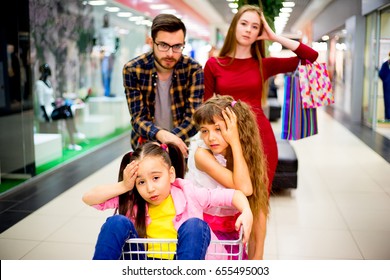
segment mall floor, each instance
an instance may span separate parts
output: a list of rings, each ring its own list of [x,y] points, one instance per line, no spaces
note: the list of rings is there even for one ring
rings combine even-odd
[[[319,134],[309,138],[292,142],[299,161],[298,178],[298,188],[277,193],[270,198],[270,212],[264,258],[273,260],[342,259],[356,260],[367,259],[390,259],[390,143],[389,139],[368,131],[361,126],[346,122],[337,114],[320,109],[318,113],[319,123]],[[28,194],[17,193],[6,200],[0,200],[1,210],[5,213],[4,206],[8,204],[8,217],[15,215],[15,224],[8,218],[10,226],[0,234],[0,259],[57,260],[86,260],[91,259],[99,230],[106,217],[113,215],[112,211],[101,212],[82,203],[81,196],[85,191],[98,184],[107,183],[116,181],[121,156],[127,149],[128,140],[126,136],[103,149],[106,154],[92,153],[77,166],[63,168],[37,181]],[[98,162],[103,162],[102,167],[94,167],[97,171],[90,171],[88,167],[93,166]],[[276,134],[280,129],[280,122],[273,123]],[[68,188],[58,195],[53,194],[55,189]],[[45,197],[49,197],[48,202],[44,202]],[[24,214],[24,218],[17,221]]]

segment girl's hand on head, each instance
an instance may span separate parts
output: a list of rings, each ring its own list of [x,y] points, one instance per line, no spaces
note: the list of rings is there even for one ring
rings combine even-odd
[[[237,123],[237,117],[233,110],[231,110],[228,106],[226,109],[222,111],[222,114],[224,118],[226,126],[226,128],[222,127],[221,128],[222,136],[224,137],[225,141],[231,145],[232,145],[238,141],[239,143],[239,135]]]
[[[137,173],[139,164],[138,161],[133,161],[127,165],[123,172],[123,182],[125,186],[129,191],[133,189],[134,188],[136,179],[138,174]]]
[[[262,13],[261,16],[262,32],[257,38],[257,40],[269,40],[274,41],[276,36],[276,35],[269,25],[264,16],[264,13]]]

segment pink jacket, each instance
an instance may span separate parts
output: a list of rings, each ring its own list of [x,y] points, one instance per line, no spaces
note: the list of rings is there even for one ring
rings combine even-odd
[[[171,193],[176,211],[176,215],[173,221],[176,230],[187,220],[190,218],[195,217],[203,220],[203,210],[214,206],[232,206],[232,200],[234,193],[234,189],[211,189],[194,187],[190,180],[182,179],[176,179],[171,186]],[[92,206],[99,210],[114,209],[118,207],[119,201],[119,196],[110,199],[105,202]],[[211,230],[211,240],[217,240],[217,238]],[[146,224],[150,224],[150,218],[148,215]],[[129,218],[134,222],[135,219],[135,215]],[[218,251],[222,251],[219,248]]]
[[[234,190],[232,189],[206,189],[194,187],[191,181],[184,179],[176,179],[174,183],[171,186],[171,193],[174,203],[176,212],[176,216],[173,221],[174,225],[177,230],[183,222],[190,218],[195,217],[203,219],[203,210],[213,206],[231,206]],[[100,204],[94,205],[92,206],[99,210],[114,209],[118,207],[119,201],[119,196],[110,199]],[[129,218],[134,222],[135,215]],[[148,215],[147,225],[150,223],[150,219]]]

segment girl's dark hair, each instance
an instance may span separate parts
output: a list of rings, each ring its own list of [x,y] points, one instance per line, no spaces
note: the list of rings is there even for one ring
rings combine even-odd
[[[184,24],[180,19],[175,16],[171,14],[158,14],[154,19],[151,28],[151,36],[153,40],[153,42],[156,38],[159,31],[163,31],[170,32],[170,33],[175,32],[179,30],[182,30],[184,34],[184,39],[186,35],[186,28]]]
[[[175,168],[176,178],[184,178],[185,166],[185,160],[183,155],[179,148],[174,143],[167,143],[166,146],[153,142],[148,142],[137,148],[134,152],[130,152],[124,155],[121,162],[118,177],[118,181],[123,181],[123,171],[128,164],[134,160],[141,160],[146,157],[161,157],[166,164],[170,167],[172,166]],[[135,213],[135,225],[137,232],[140,237],[146,237],[146,202],[140,195],[134,186],[133,190],[119,195],[119,200],[118,213],[122,215],[130,215],[130,217]]]

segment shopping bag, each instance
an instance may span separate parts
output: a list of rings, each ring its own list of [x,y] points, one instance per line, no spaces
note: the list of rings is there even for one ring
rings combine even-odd
[[[327,70],[326,63],[319,63],[317,62],[311,63],[307,61],[306,65],[298,65],[300,87],[300,91],[302,99],[303,108],[315,108],[329,105],[334,103],[334,97],[332,89],[332,85]]]
[[[62,106],[56,108],[52,111],[51,116],[52,120],[56,120],[72,118],[73,117],[70,106],[66,105],[62,105]]]
[[[299,86],[299,76],[298,71],[291,73],[285,74],[284,85],[284,101],[282,113],[282,127],[281,138],[288,140],[297,140],[314,135],[318,133],[317,112],[317,108],[302,108],[302,101]]]

